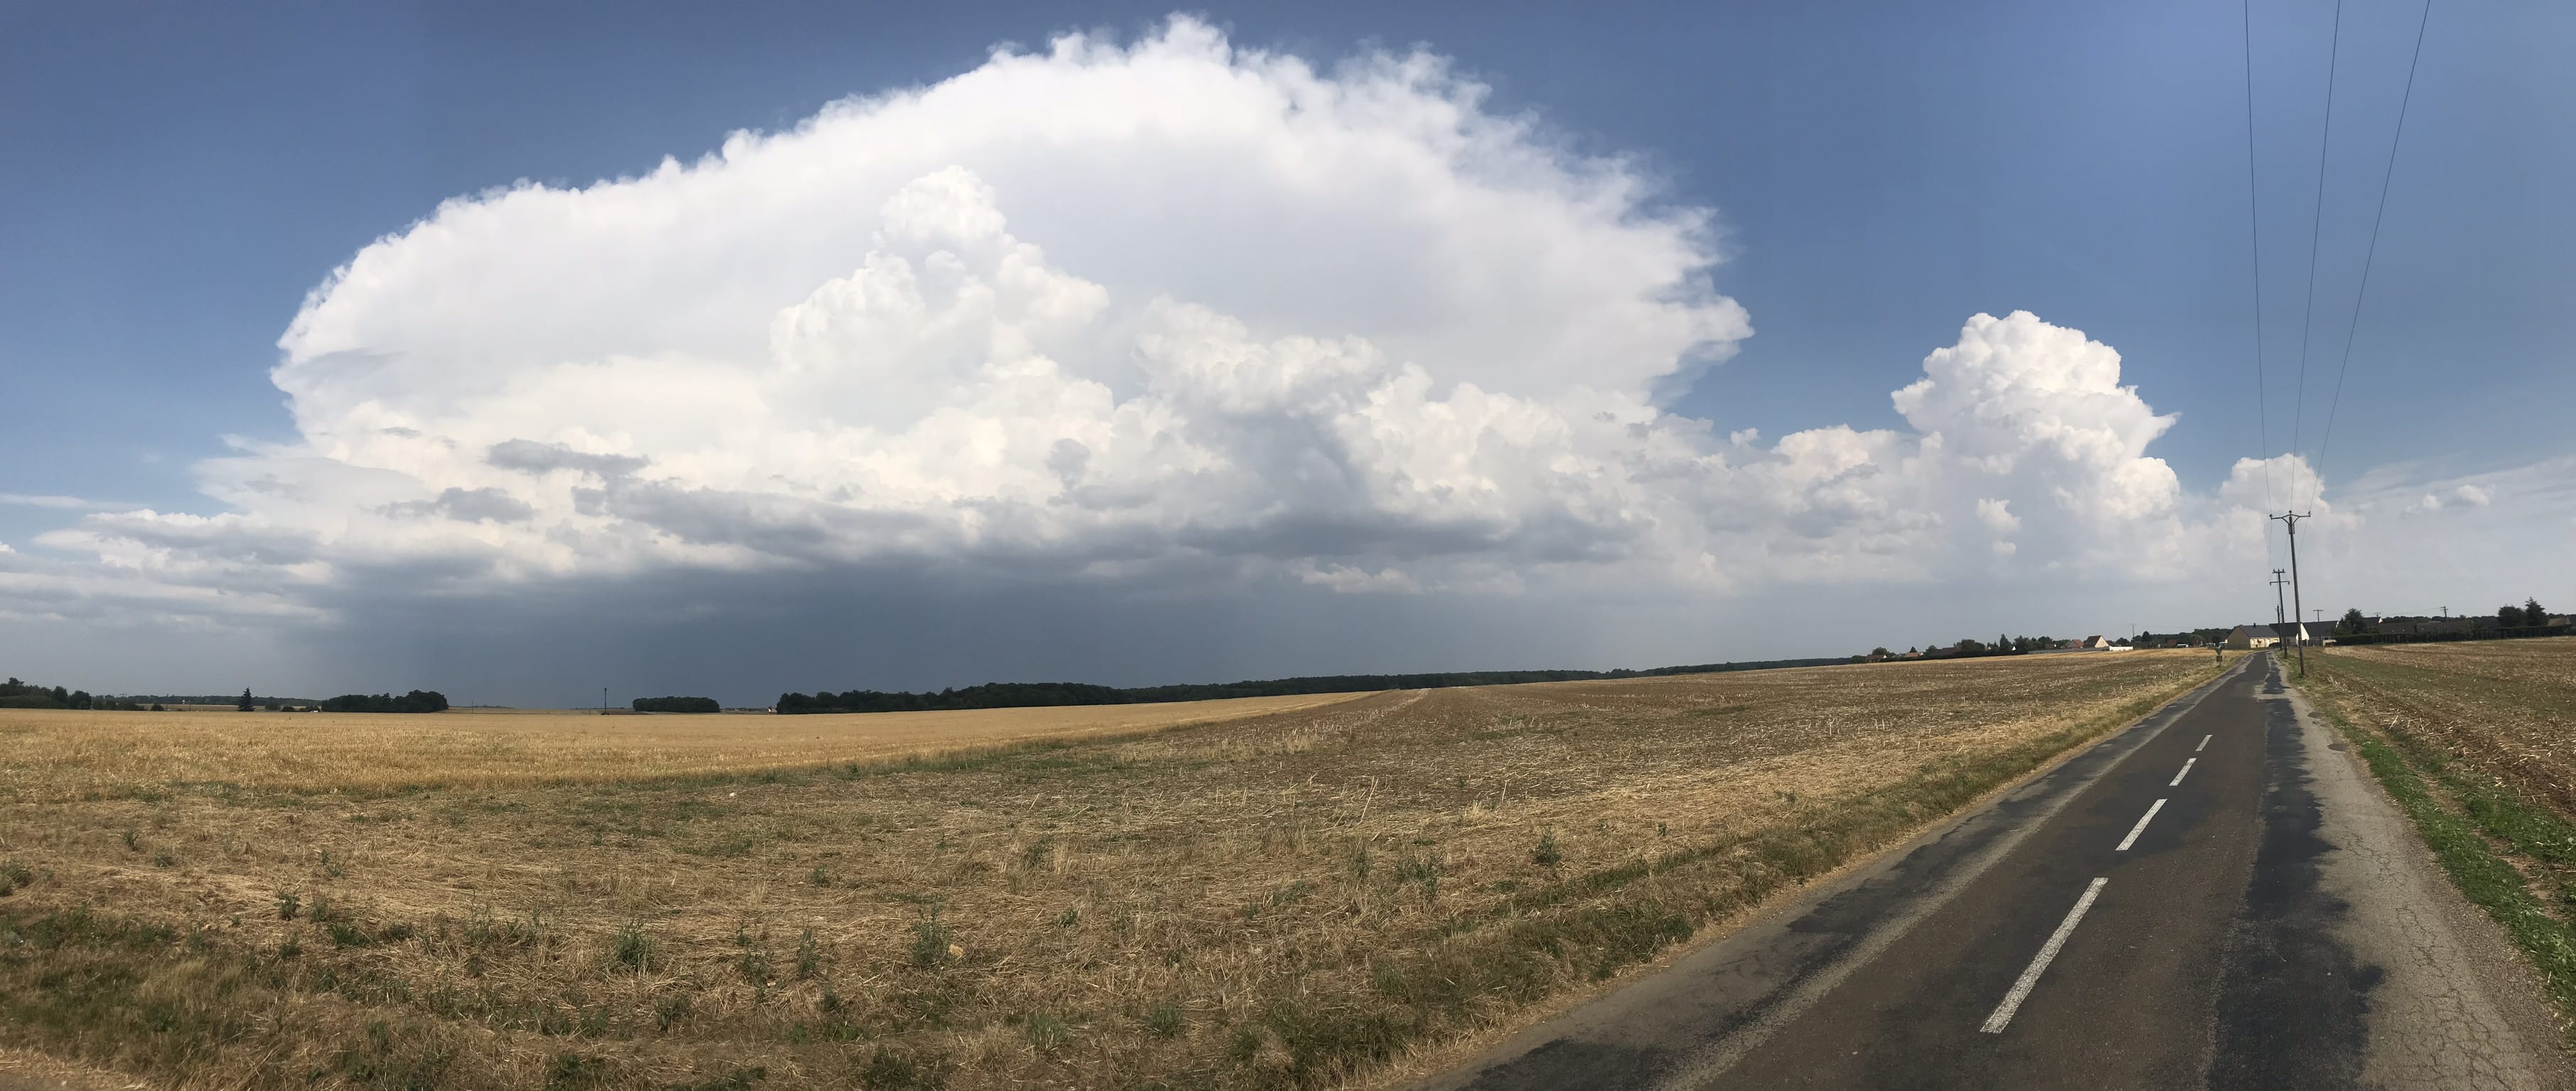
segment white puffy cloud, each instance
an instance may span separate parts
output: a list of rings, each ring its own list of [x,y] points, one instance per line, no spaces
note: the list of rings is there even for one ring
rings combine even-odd
[[[2295,459],[2244,463],[2215,494],[2193,495],[2148,448],[2174,424],[2122,381],[2115,350],[2025,312],[1974,316],[1893,399],[1907,430],[1808,429],[1771,442],[1664,411],[1658,395],[1752,335],[1746,312],[1707,281],[1720,258],[1706,209],[1672,206],[1626,161],[1577,156],[1427,54],[1370,54],[1334,68],[1232,46],[1205,24],[1183,17],[1130,46],[1077,34],[921,89],[841,102],[787,132],[736,134],[710,156],[576,189],[529,184],[463,197],[365,248],[309,295],[282,337],[273,381],[287,395],[301,438],[203,463],[198,476],[223,513],[103,513],[38,540],[97,558],[86,570],[182,605],[219,591],[248,613],[310,611],[373,581],[428,595],[677,571],[779,574],[915,569],[1088,581],[1265,580],[1355,594],[1518,593],[1537,582],[1726,589],[2052,572],[2086,579],[2171,580],[2265,547],[2252,473],[2303,474]]]

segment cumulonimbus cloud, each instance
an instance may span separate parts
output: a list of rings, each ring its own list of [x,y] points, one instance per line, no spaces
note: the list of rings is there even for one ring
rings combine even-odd
[[[2121,379],[2113,349],[2027,313],[1974,316],[1894,399],[1908,430],[1813,429],[1767,442],[1664,411],[1657,393],[1752,335],[1746,312],[1707,280],[1721,256],[1708,210],[1671,204],[1627,161],[1577,155],[1428,53],[1370,53],[1335,68],[1233,46],[1205,23],[1181,17],[1132,45],[1073,34],[926,88],[840,102],[787,132],[735,134],[715,154],[582,188],[521,185],[460,198],[364,249],[311,293],[283,336],[274,382],[289,398],[300,439],[208,462],[199,473],[223,514],[104,514],[40,540],[156,580],[249,587],[266,611],[375,572],[414,570],[445,589],[668,570],[828,571],[856,566],[1000,567],[1040,578],[1116,580],[1187,568],[1362,592],[1497,588],[1602,575],[1716,589],[1777,581],[1907,580],[2010,569],[2175,577],[2210,543],[2261,550],[2259,515],[2231,489],[2194,497],[2147,447],[2172,425]]]

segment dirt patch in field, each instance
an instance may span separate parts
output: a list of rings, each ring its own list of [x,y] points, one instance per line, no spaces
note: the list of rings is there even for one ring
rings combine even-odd
[[[0,866],[24,875],[0,901],[0,1040],[140,1072],[229,1085],[794,1086],[1328,1086],[1371,1079],[1419,1052],[1499,1030],[1894,839],[2212,674],[2201,654],[2137,652],[1406,692],[1101,740],[998,737],[1004,746],[908,759],[786,763],[793,747],[756,735],[761,772],[728,770],[741,754],[651,736],[700,728],[681,718],[604,718],[635,752],[697,755],[681,775],[605,778],[614,747],[588,744],[495,757],[449,743],[376,742],[376,769],[320,732],[272,738],[252,757],[212,754],[243,731],[219,713],[161,717],[149,754],[123,759],[58,722],[18,738],[0,811]],[[811,731],[802,717],[741,730]]]

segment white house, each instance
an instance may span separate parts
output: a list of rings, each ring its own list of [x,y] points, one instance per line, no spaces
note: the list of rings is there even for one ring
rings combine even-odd
[[[2286,643],[2316,644],[2327,627],[2320,625],[2313,629],[2309,623],[2295,622],[2291,623],[2255,624],[2238,625],[2232,629],[2225,642],[2226,647],[2240,650],[2269,648]]]

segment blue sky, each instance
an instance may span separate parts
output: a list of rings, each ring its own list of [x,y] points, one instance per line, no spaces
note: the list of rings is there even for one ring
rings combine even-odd
[[[2122,381],[2175,424],[2151,445],[2189,493],[2215,493],[2239,459],[2287,451],[2295,409],[2302,449],[2313,456],[2335,376],[2419,11],[2409,4],[2346,5],[2320,216],[2316,202],[2332,3],[2256,3],[2252,33],[2270,431],[2268,450],[2257,444],[2241,10],[2235,4],[1695,5],[1570,12],[1556,5],[1307,5],[1191,8],[1235,47],[1334,63],[1370,50],[1427,50],[1490,91],[1485,112],[1540,121],[1539,146],[1607,157],[1658,189],[1640,209],[1709,209],[1720,256],[1706,282],[1750,317],[1724,363],[1653,387],[1667,413],[1773,439],[1809,428],[1905,429],[1887,394],[1916,380],[1972,314],[2024,310],[2118,350]],[[978,68],[999,42],[1038,52],[1065,30],[1132,42],[1155,35],[1173,10],[1162,5],[704,6],[349,5],[190,9],[104,4],[0,8],[0,373],[20,411],[0,437],[0,493],[214,515],[199,479],[232,435],[274,445],[301,441],[270,367],[305,295],[372,241],[404,231],[449,199],[527,180],[572,190],[708,154],[733,130],[787,130],[834,100],[932,84]],[[2324,471],[2332,491],[2377,468],[2392,489],[2438,488],[2568,455],[2571,441],[2548,407],[2575,404],[2576,266],[2576,75],[2551,49],[2576,32],[2576,11],[2550,5],[2449,6],[2434,10]],[[36,538],[75,525],[84,507],[0,504],[0,538],[28,556],[70,556],[82,543]],[[1477,655],[1693,658],[1694,636],[1477,651]],[[1975,615],[1993,593],[1929,594],[1911,579],[1922,615]],[[2319,228],[2303,405],[2296,402],[2312,216]],[[2038,630],[2070,621],[2062,604],[1966,624]],[[1236,665],[1367,666],[1251,651]],[[1736,581],[1734,603],[1792,594],[1777,580]]]

